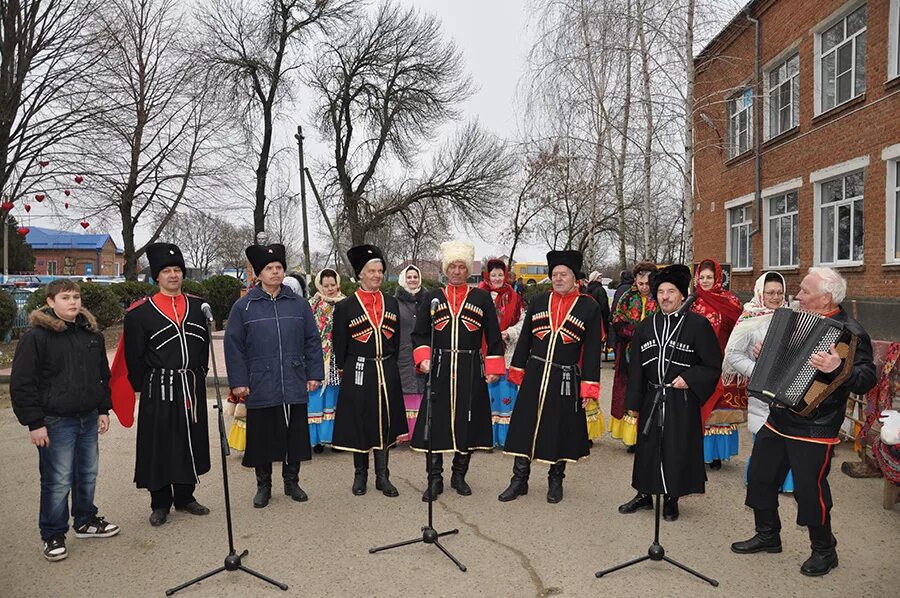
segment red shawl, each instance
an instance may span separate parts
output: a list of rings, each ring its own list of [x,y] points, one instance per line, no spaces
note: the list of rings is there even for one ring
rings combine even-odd
[[[723,288],[723,272],[719,263],[710,259],[700,261],[701,264],[712,263],[715,269],[715,281],[713,287],[707,292],[700,287],[699,279],[701,269],[699,265],[694,274],[694,288],[697,298],[691,307],[691,310],[707,318],[714,330],[723,353],[731,333],[742,312],[742,304],[735,294]]]
[[[494,300],[496,310],[501,333],[518,322],[521,316],[522,308],[522,301],[519,295],[507,281],[508,280],[506,265],[499,262],[497,263],[503,267],[504,275],[504,285],[498,289],[492,288],[489,277],[490,270],[483,272],[482,277],[483,278],[478,287],[490,293],[496,293]],[[491,265],[495,265],[492,259]]]

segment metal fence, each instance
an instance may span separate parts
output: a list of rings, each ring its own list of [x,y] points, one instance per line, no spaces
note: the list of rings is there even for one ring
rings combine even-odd
[[[18,309],[13,324],[11,332],[14,338],[19,338],[30,326],[28,319],[28,313],[25,308],[25,304],[32,295],[32,291],[21,289],[12,289],[8,291],[16,303]]]

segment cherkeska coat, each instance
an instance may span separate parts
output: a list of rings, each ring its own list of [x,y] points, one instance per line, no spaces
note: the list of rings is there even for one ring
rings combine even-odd
[[[562,461],[575,461],[589,454],[589,442],[582,398],[598,398],[602,349],[602,319],[600,307],[589,295],[574,293],[575,297],[562,296],[553,292],[547,292],[534,298],[529,305],[511,364],[509,378],[520,387],[504,449],[505,453],[552,464]]]
[[[431,360],[432,435],[433,451],[466,453],[474,449],[491,450],[493,442],[492,416],[485,374],[505,375],[504,347],[494,304],[488,292],[465,285],[430,291],[423,299],[412,337],[415,348],[414,357],[417,366],[427,359]],[[410,446],[415,450],[424,451],[428,448],[425,438],[426,414],[428,402],[423,397]],[[437,305],[433,317],[431,311],[431,302],[437,298]],[[434,347],[430,346],[433,325]]]
[[[395,444],[398,436],[406,434],[408,430],[397,358],[400,346],[399,307],[396,298],[377,292],[359,291],[337,303],[334,310],[333,361],[341,371],[341,385],[335,415],[333,447],[360,453],[375,449],[383,450]],[[368,309],[364,302],[369,302]]]
[[[716,335],[706,318],[692,312],[675,314],[654,313],[639,324],[632,340],[632,350],[625,409],[639,412],[638,435],[633,472],[632,485],[636,490],[649,494],[663,493],[674,498],[690,494],[704,492],[706,479],[703,455],[703,426],[699,410],[714,392],[721,373],[722,355]],[[664,408],[663,466],[660,472],[658,456],[660,429],[654,420],[648,435],[644,435],[645,418],[650,416],[655,396],[660,389],[665,393]],[[688,390],[672,389],[671,384],[679,375],[688,384]],[[670,359],[671,365],[665,369]]]

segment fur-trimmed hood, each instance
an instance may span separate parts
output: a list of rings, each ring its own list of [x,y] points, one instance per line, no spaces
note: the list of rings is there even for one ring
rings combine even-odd
[[[41,327],[51,331],[60,333],[66,331],[66,322],[57,317],[52,308],[44,307],[31,312],[29,316],[29,322],[34,326]],[[76,325],[83,326],[92,332],[100,332],[96,318],[86,309],[83,306],[76,317]]]

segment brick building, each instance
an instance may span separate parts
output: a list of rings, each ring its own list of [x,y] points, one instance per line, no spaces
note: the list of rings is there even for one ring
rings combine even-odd
[[[31,226],[25,240],[32,248],[35,258],[35,273],[39,275],[59,275],[102,276],[107,277],[120,276],[124,269],[123,251],[117,247],[109,234],[83,234]]]
[[[779,270],[786,276],[789,293],[795,294],[802,276],[811,265],[834,266],[849,280],[849,296],[845,306],[860,318],[875,338],[899,338],[896,322],[900,314],[900,100],[900,0],[843,1],[751,0],[695,59],[696,75],[694,122],[695,157],[694,258],[712,257],[732,264],[732,288],[746,296],[763,270]]]

